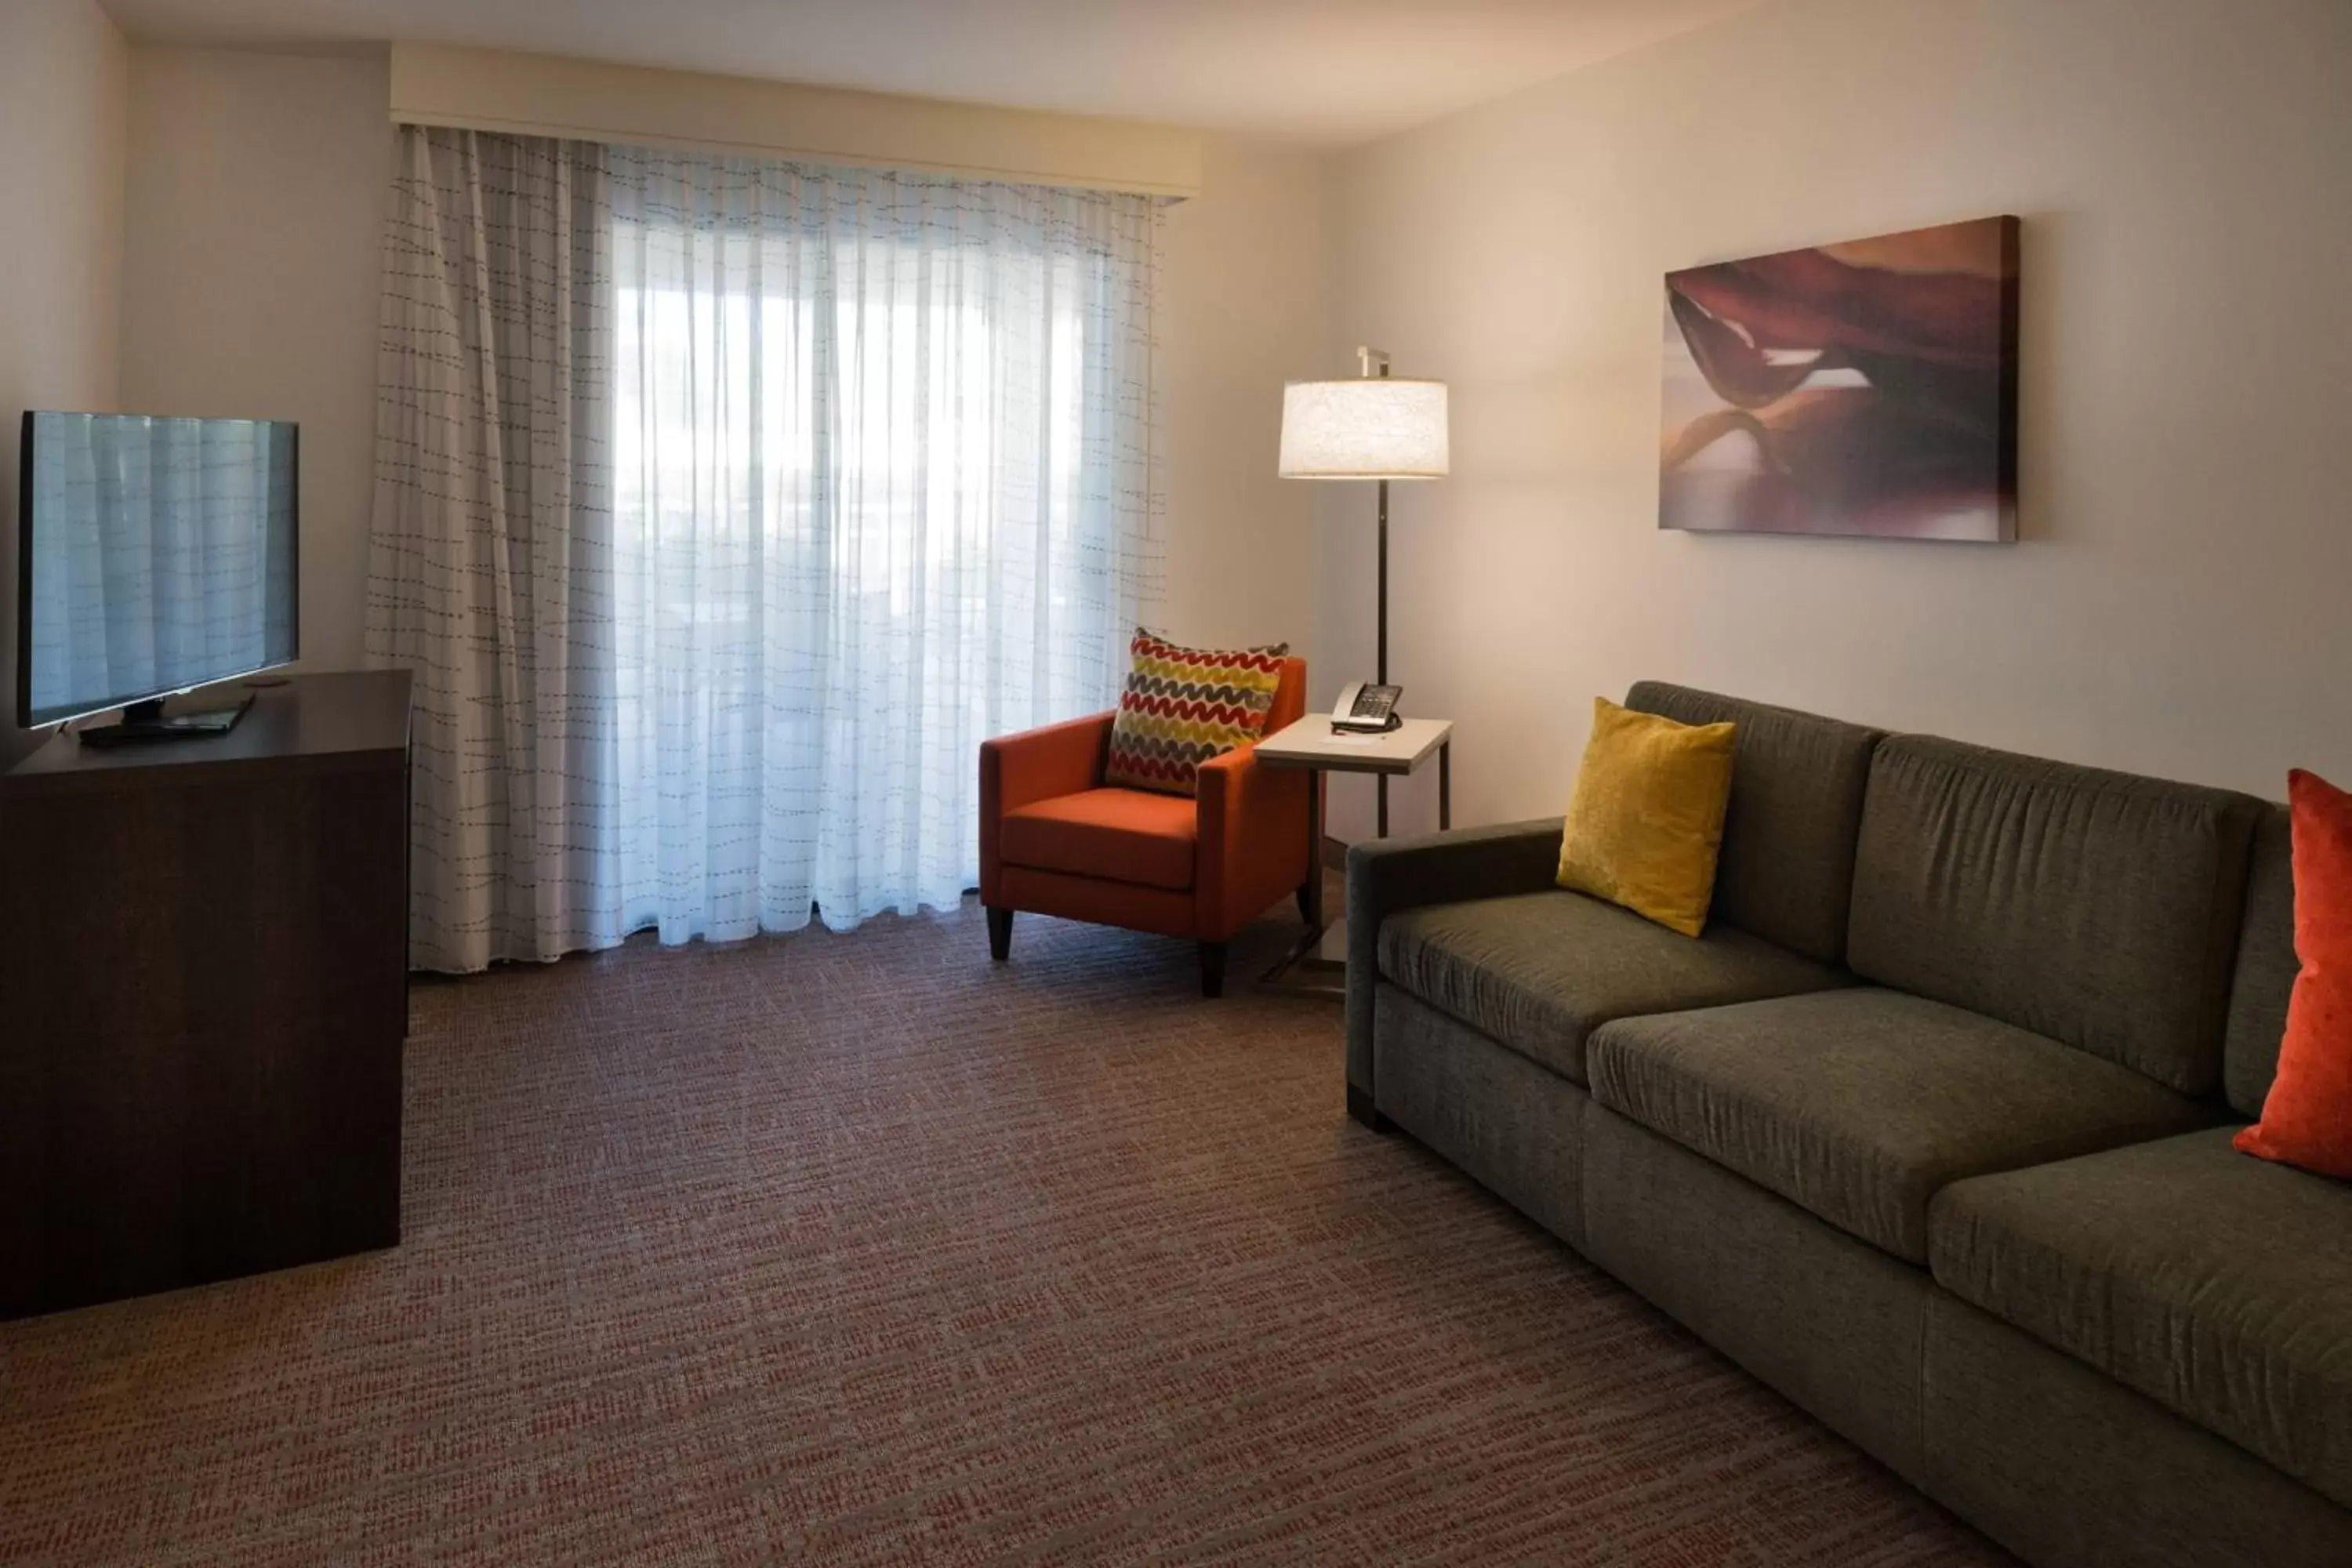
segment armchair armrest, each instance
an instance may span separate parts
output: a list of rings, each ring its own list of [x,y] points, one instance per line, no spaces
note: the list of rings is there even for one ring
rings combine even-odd
[[[1379,928],[1387,916],[1414,907],[1541,890],[1555,885],[1564,827],[1560,816],[1358,844],[1349,849],[1346,896],[1348,957],[1346,984],[1347,1082],[1349,1109],[1364,1121],[1371,1115],[1373,1083],[1373,1021]]]
[[[1277,900],[1303,886],[1309,873],[1309,775],[1299,770],[1271,768],[1258,762],[1252,742],[1203,762],[1197,773],[1196,920],[1203,941],[1223,941]]]
[[[996,905],[1000,825],[1004,813],[1042,800],[1088,790],[1099,784],[1116,711],[1106,711],[982,742],[979,758],[981,885],[983,903]]]

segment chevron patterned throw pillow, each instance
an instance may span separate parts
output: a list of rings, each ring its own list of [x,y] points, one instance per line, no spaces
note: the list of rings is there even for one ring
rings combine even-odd
[[[1198,766],[1209,759],[1262,736],[1279,681],[1287,644],[1235,651],[1204,650],[1179,647],[1139,628],[1131,644],[1131,667],[1115,718],[1105,779],[1107,784],[1185,795],[1195,795]]]

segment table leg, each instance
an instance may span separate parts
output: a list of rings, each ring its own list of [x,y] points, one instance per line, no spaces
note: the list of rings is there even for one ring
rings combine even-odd
[[[1439,823],[1441,830],[1450,830],[1450,736],[1440,744],[1439,789]]]
[[[1384,773],[1377,776],[1377,825],[1376,837],[1385,839],[1389,833],[1389,776]]]
[[[1309,770],[1307,773],[1308,803],[1308,895],[1307,925],[1318,939],[1325,927],[1324,899],[1325,871],[1322,863],[1324,831],[1322,817],[1323,775],[1319,770]]]
[[[1306,885],[1305,928],[1300,936],[1261,978],[1280,989],[1339,997],[1344,995],[1344,986],[1332,983],[1301,982],[1290,979],[1291,972],[1303,966],[1313,972],[1328,973],[1342,967],[1321,960],[1317,954],[1328,926],[1325,905],[1322,847],[1324,836],[1324,774],[1320,770],[1307,769],[1308,880]]]

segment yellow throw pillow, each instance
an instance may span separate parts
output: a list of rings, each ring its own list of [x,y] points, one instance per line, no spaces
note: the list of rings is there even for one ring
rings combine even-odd
[[[1615,903],[1684,934],[1696,938],[1704,929],[1712,895],[1733,770],[1736,725],[1727,722],[1692,726],[1625,709],[1604,699],[1596,699],[1593,726],[1565,823],[1558,884]]]

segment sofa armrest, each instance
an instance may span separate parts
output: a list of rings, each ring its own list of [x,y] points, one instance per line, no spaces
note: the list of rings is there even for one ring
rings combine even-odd
[[[1001,819],[1005,813],[1045,799],[1093,789],[1100,784],[1115,712],[1106,711],[982,742],[979,760],[981,887],[983,904],[996,905]]]
[[[1275,902],[1303,886],[1309,873],[1309,775],[1301,770],[1270,767],[1256,760],[1254,744],[1245,744],[1205,761],[1198,769],[1196,903],[1199,933],[1203,941],[1223,941]]]
[[[1348,955],[1346,983],[1347,1082],[1349,1109],[1361,1120],[1370,1120],[1373,1104],[1373,1007],[1377,978],[1377,944],[1381,922],[1392,914],[1414,907],[1541,890],[1556,885],[1563,827],[1560,816],[1351,845],[1348,853],[1346,899]]]

